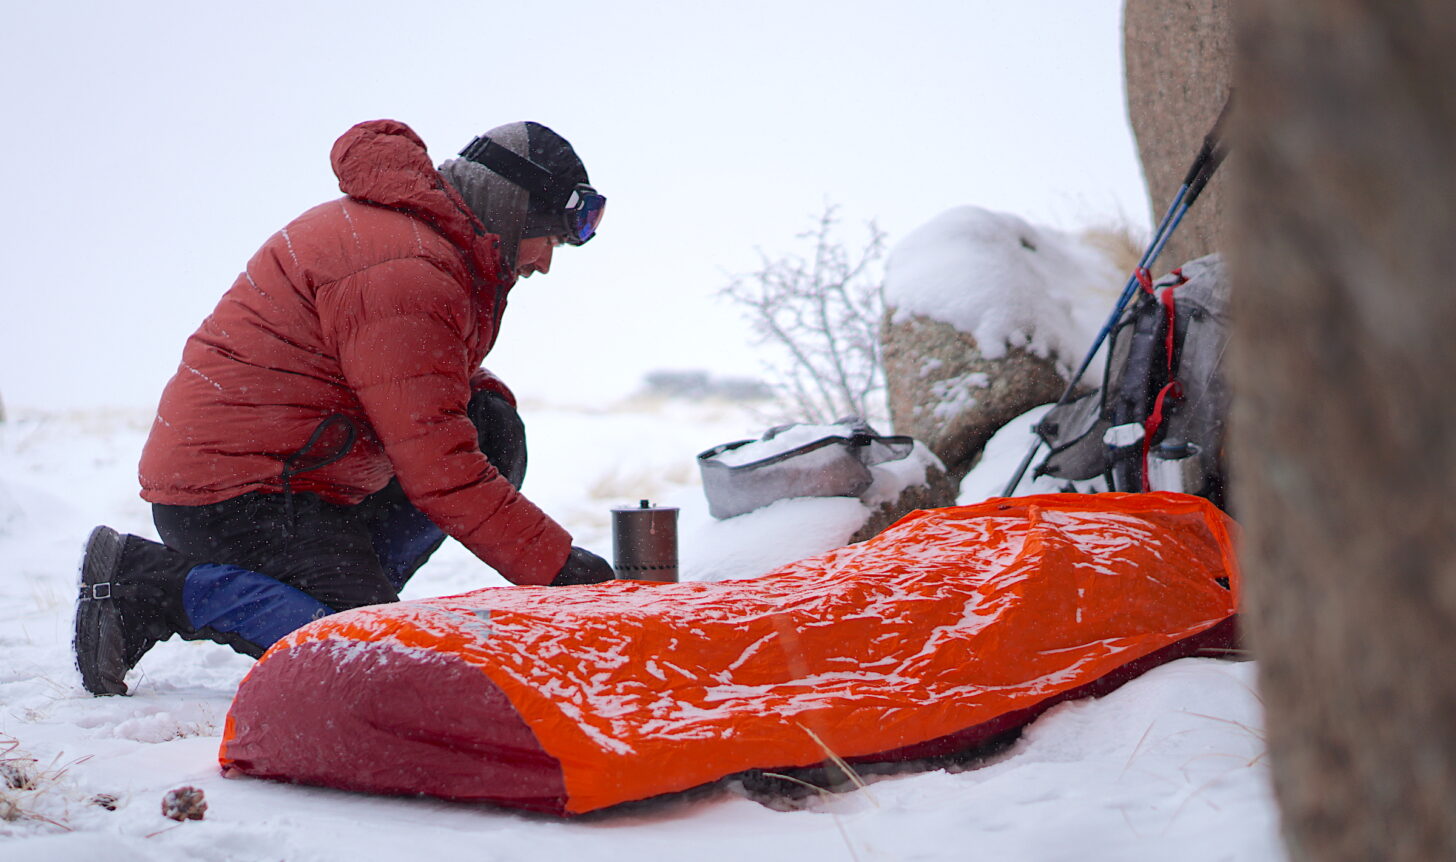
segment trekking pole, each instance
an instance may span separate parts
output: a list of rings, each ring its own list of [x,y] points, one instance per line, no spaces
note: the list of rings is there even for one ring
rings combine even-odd
[[[1229,113],[1233,95],[1232,89],[1211,131],[1205,137],[1195,159],[1155,231],[1152,238],[1127,282],[1111,314],[1096,335],[1091,346],[1052,409],[1059,407],[1067,402],[1104,342],[1109,336],[1131,300],[1135,296],[1142,277],[1154,263],[1189,209],[1209,182],[1214,172],[1227,155],[1228,149],[1222,139],[1222,128]],[[1011,497],[1044,441],[1038,434],[1001,496]]]

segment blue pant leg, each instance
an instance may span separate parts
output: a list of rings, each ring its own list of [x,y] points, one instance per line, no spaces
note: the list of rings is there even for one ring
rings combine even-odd
[[[209,636],[215,633],[240,639],[255,647],[258,654],[289,633],[311,621],[333,613],[333,609],[303,592],[266,575],[236,566],[209,563],[195,566],[188,572],[183,585],[183,607],[194,629]]]

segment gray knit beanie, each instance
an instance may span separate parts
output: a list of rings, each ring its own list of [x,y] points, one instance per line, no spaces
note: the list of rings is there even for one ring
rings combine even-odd
[[[462,158],[453,158],[440,165],[439,171],[460,193],[469,207],[481,220],[488,231],[500,236],[503,261],[508,270],[513,271],[520,239],[526,237],[550,235],[560,228],[559,215],[565,201],[539,200],[520,185],[510,181],[481,164]],[[585,167],[568,142],[546,126],[533,122],[515,122],[487,131],[484,136],[545,168],[564,181],[565,189],[588,181]]]

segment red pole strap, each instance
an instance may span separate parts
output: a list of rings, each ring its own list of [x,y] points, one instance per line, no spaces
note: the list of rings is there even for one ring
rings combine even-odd
[[[1178,279],[1176,283],[1163,289],[1159,297],[1165,313],[1165,368],[1168,381],[1161,389],[1155,399],[1153,408],[1145,423],[1141,457],[1141,476],[1142,492],[1151,491],[1148,466],[1151,444],[1155,433],[1164,422],[1164,411],[1168,397],[1180,399],[1184,396],[1178,381],[1173,379],[1175,340],[1176,308],[1175,289],[1188,281],[1179,269],[1172,271]],[[1142,283],[1142,274],[1146,270],[1139,270],[1139,282]],[[1150,285],[1144,288],[1153,293]]]
[[[1139,266],[1135,269],[1134,276],[1141,289],[1150,295],[1154,295],[1153,283],[1151,273],[1146,267]]]

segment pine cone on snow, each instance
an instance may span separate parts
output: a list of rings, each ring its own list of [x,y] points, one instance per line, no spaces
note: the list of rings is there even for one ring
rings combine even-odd
[[[162,801],[162,815],[179,822],[187,820],[202,820],[208,807],[201,789],[189,786],[184,786],[172,790],[166,793]]]

